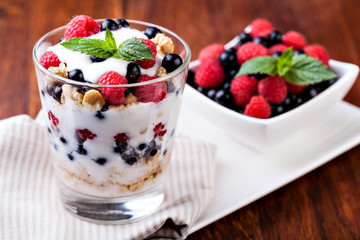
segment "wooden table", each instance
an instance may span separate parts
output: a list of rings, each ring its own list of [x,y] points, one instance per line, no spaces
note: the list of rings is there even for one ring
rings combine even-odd
[[[329,51],[332,58],[337,60],[354,63],[360,66],[360,30],[359,26],[360,0],[316,0],[308,1],[290,0],[284,1],[248,0],[218,0],[179,1],[173,0],[143,1],[139,0],[125,1],[118,0],[104,1],[86,0],[88,1],[0,0],[0,51],[1,55],[0,72],[0,120],[19,114],[28,114],[35,117],[41,106],[31,54],[33,46],[42,35],[52,29],[65,24],[76,14],[85,14],[97,18],[123,18],[143,20],[155,23],[171,29],[184,38],[191,47],[193,55],[192,59],[196,58],[201,48],[215,42],[225,43],[243,30],[245,26],[258,16],[268,19],[280,30],[284,31],[293,29],[305,34],[309,43],[322,43]],[[360,239],[360,147],[357,146],[316,170],[278,190],[198,231],[188,237],[188,239]],[[360,82],[358,81],[345,98],[349,102],[360,107]]]

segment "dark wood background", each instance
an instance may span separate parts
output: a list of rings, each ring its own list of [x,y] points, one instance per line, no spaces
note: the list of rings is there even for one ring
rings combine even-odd
[[[34,118],[41,107],[31,55],[33,45],[42,35],[52,29],[65,24],[75,15],[84,14],[97,18],[124,18],[148,21],[161,25],[174,31],[184,38],[190,46],[195,60],[202,47],[215,42],[225,43],[242,31],[244,27],[254,19],[260,17],[268,19],[281,31],[296,30],[305,34],[309,43],[322,43],[329,51],[332,59],[360,64],[360,0],[273,0],[198,0],[194,1],[162,0],[138,0],[124,1],[120,0],[98,1],[92,0],[80,1],[65,0],[59,1],[35,0],[0,0],[0,120],[19,114],[28,114]],[[187,239],[360,239],[360,147],[357,146],[316,170],[249,205],[210,225],[190,235]],[[344,100],[360,107],[360,84],[359,79]]]

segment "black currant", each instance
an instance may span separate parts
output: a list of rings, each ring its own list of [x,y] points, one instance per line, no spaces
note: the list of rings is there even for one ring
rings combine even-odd
[[[137,79],[141,76],[141,72],[140,68],[138,64],[134,62],[130,62],[127,66],[127,69],[126,78],[128,81],[128,83],[135,83]]]
[[[215,96],[217,91],[215,89],[211,89],[207,92],[206,96],[207,94],[207,97],[213,100],[214,100]]]
[[[302,49],[298,49],[293,52],[293,56],[300,55],[301,54],[305,54],[305,53]]]
[[[189,70],[188,73],[186,82],[191,86],[196,86],[194,81],[195,73],[191,70]]]
[[[180,66],[182,65],[183,61],[181,57],[177,54],[171,53],[170,54],[166,54],[162,61],[162,67],[164,67],[165,68],[167,72],[171,72],[175,70]]]
[[[154,38],[157,35],[155,34],[162,33],[158,28],[154,27],[149,27],[145,30],[144,34],[150,39]]]
[[[110,19],[107,19],[103,21],[101,25],[101,31],[105,31],[107,27],[110,30],[116,30],[120,27],[119,26],[114,20]]]
[[[227,92],[224,90],[221,89],[217,91],[215,96],[214,101],[220,104],[220,105],[229,106],[230,106],[232,102],[232,98],[231,94]]]

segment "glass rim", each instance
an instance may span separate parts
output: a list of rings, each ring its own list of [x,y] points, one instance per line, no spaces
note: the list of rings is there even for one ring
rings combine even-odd
[[[36,55],[36,52],[39,47],[40,43],[42,43],[44,39],[55,32],[65,29],[66,25],[57,28],[50,31],[41,37],[35,44],[33,48],[32,55],[33,61],[35,64],[35,66],[44,72],[48,75],[61,81],[68,84],[87,87],[95,88],[114,87],[127,87],[125,88],[147,85],[159,82],[165,81],[176,76],[185,70],[188,65],[189,65],[191,57],[191,52],[190,48],[186,42],[178,35],[172,31],[168,29],[158,25],[152,23],[141,21],[136,20],[126,19],[129,23],[133,23],[150,27],[156,27],[163,31],[167,32],[171,34],[177,38],[181,43],[185,47],[186,53],[185,59],[184,59],[182,64],[175,70],[166,75],[149,81],[137,83],[124,84],[116,85],[105,85],[86,82],[81,82],[62,77],[51,72],[40,64],[39,60]],[[96,22],[100,22],[106,19],[95,19]]]

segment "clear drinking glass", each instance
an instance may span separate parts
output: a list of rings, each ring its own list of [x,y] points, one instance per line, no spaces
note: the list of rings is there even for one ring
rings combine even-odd
[[[47,70],[39,63],[39,59],[49,46],[55,45],[64,34],[65,26],[61,27],[46,34],[34,45],[33,56],[42,106],[51,147],[51,159],[58,183],[61,199],[65,207],[69,212],[87,220],[104,223],[121,223],[134,220],[154,212],[164,199],[164,181],[171,156],[174,139],[174,135],[191,53],[189,47],[182,38],[165,28],[148,23],[129,20],[130,27],[142,31],[151,26],[155,26],[173,41],[176,53],[183,59],[183,64],[168,75],[146,82],[122,85],[101,85],[75,81],[57,75]],[[158,102],[142,102],[133,98],[126,98],[126,105],[104,105],[100,111],[95,106],[102,100],[98,98],[101,88],[126,88],[126,91],[135,92],[142,88],[151,86],[155,88],[166,82],[167,91],[166,97]]]

